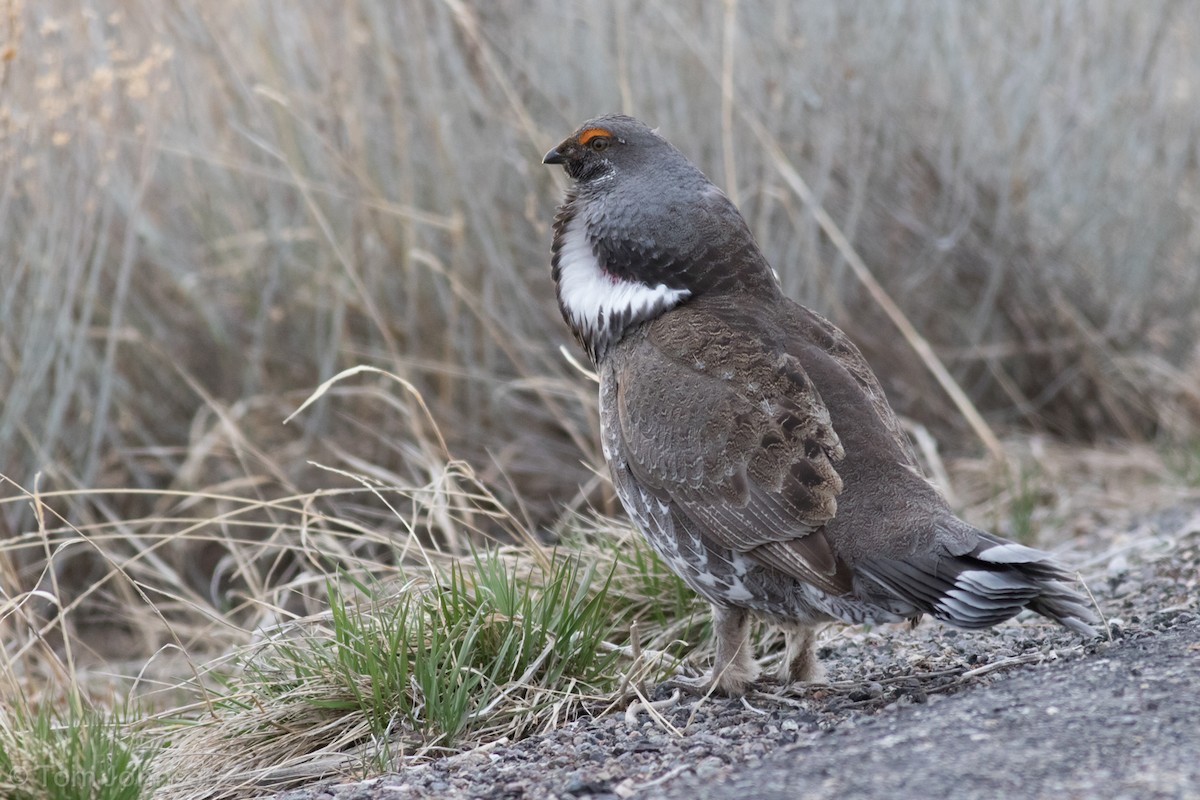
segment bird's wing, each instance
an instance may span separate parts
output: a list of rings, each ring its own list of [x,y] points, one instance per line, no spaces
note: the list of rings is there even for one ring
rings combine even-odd
[[[813,343],[822,349],[831,357],[854,379],[874,409],[880,421],[901,449],[909,464],[914,466],[918,464],[912,446],[874,373],[859,349],[846,334],[821,315],[799,304],[792,304],[796,313],[788,317],[795,329],[789,332],[791,341],[804,341]]]
[[[623,359],[627,369],[616,371],[616,416],[629,469],[640,484],[662,502],[671,504],[687,523],[714,546],[738,551],[763,564],[838,595],[851,589],[849,569],[836,556],[820,527],[834,517],[842,484],[833,464],[844,455],[826,407],[797,359],[783,352],[771,352],[762,342],[735,331],[719,319],[679,311],[659,319],[629,346],[638,348],[637,358]]]

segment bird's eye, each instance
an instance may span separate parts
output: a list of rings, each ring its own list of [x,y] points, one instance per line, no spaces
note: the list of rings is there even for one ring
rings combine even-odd
[[[601,152],[607,149],[611,143],[610,137],[604,136],[593,136],[588,142],[588,147],[589,145],[594,152]]]

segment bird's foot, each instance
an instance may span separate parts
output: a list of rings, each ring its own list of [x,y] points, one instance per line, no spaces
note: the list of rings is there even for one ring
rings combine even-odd
[[[699,677],[691,678],[676,674],[660,685],[667,689],[677,689],[684,693],[697,697],[704,697],[716,694],[731,697],[739,697],[745,695],[757,678],[756,671],[747,671],[727,669],[719,673],[709,672]]]
[[[677,674],[660,684],[660,688],[668,690],[674,689],[695,697],[704,697],[714,692],[716,688],[712,674],[710,673],[697,677],[687,677]]]
[[[773,681],[782,687],[786,687],[793,684],[812,684],[825,682],[826,672],[823,666],[813,658],[781,665],[780,669],[770,676]]]

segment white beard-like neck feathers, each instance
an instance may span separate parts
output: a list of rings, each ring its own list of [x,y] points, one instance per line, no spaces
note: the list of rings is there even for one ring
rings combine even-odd
[[[692,294],[686,289],[673,289],[661,283],[653,286],[633,280],[620,279],[604,270],[597,257],[581,220],[576,217],[567,223],[562,233],[561,245],[556,255],[558,301],[564,317],[595,363],[599,363],[611,347],[621,339],[629,328],[656,317],[686,300]]]

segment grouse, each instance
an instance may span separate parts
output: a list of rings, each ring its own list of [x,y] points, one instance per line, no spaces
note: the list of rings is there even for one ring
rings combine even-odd
[[[1047,554],[981,530],[956,517],[937,490],[922,476],[910,445],[873,372],[855,345],[831,322],[786,297],[737,207],[667,139],[632,117],[611,114],[591,120],[545,155],[543,163],[562,166],[573,181],[553,223],[552,272],[561,313],[598,371],[602,446],[617,494],[630,517],[662,559],[712,606],[716,653],[712,672],[692,687],[742,695],[758,673],[747,635],[752,614],[783,628],[787,642],[779,677],[783,682],[814,680],[821,674],[813,649],[815,627],[833,619],[852,623],[915,622],[925,614],[966,629],[993,626],[1028,608],[1086,636],[1097,619],[1067,572]]]

